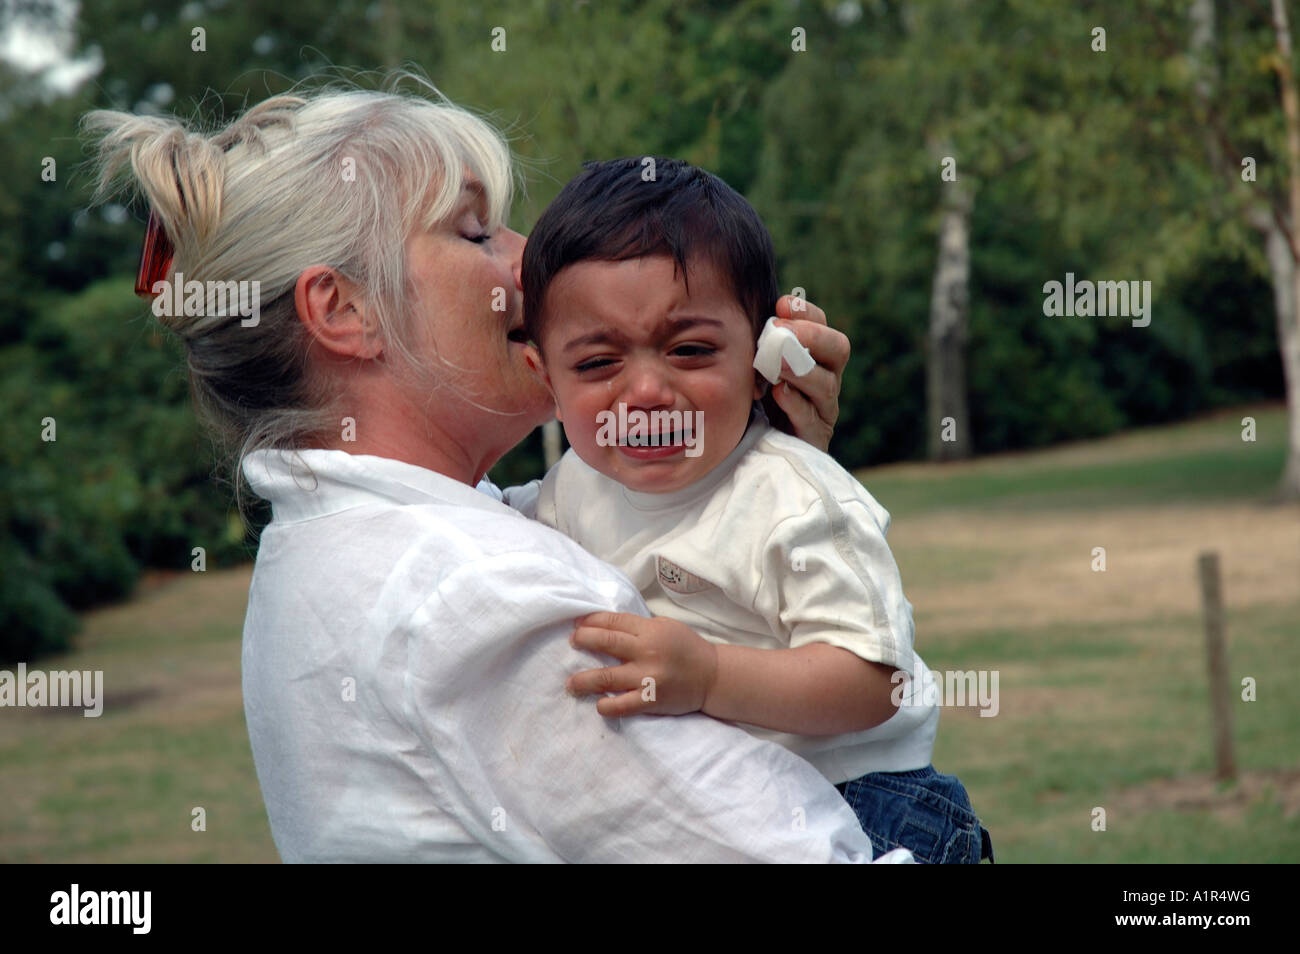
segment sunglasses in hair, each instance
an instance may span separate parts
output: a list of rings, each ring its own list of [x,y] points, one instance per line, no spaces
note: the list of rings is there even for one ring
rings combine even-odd
[[[156,212],[151,209],[149,217],[136,280],[135,291],[137,295],[149,299],[154,297],[153,289],[156,283],[166,279],[170,271],[174,253],[173,247]]]

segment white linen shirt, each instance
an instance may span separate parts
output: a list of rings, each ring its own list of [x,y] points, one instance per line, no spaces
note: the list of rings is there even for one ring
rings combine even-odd
[[[852,475],[826,454],[796,438],[774,430],[757,408],[741,441],[716,468],[682,490],[666,493],[634,492],[592,468],[570,449],[545,477],[534,499],[521,499],[539,518],[628,575],[654,615],[677,619],[711,642],[765,649],[793,649],[821,641],[907,673],[909,682],[892,690],[903,702],[886,722],[863,731],[810,737],[737,722],[756,737],[777,742],[811,762],[833,783],[839,784],[872,772],[899,772],[925,768],[931,762],[940,709],[925,693],[932,676],[914,648],[913,608],[904,595],[899,570],[886,541],[890,515]]]
[[[574,617],[598,610],[647,614],[640,596],[625,577],[569,540],[470,486],[405,462],[329,450],[255,451],[243,468],[254,491],[272,502],[273,519],[262,534],[249,597],[242,652],[243,694],[253,755],[277,849],[285,861],[591,862],[870,862],[872,847],[846,803],[812,766],[780,747],[702,715],[607,720],[596,713],[594,698],[574,699],[563,690],[567,676],[611,661],[569,646]],[[891,852],[877,861],[910,862],[910,853]]]

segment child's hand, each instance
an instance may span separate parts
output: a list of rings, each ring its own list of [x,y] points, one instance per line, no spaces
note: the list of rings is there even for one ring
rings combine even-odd
[[[579,619],[570,641],[572,646],[607,654],[623,660],[625,664],[580,672],[568,678],[566,689],[575,696],[616,692],[622,695],[601,697],[596,710],[604,717],[619,717],[638,713],[681,714],[702,710],[718,670],[717,648],[683,623],[665,617],[646,618],[630,614],[598,612]]]

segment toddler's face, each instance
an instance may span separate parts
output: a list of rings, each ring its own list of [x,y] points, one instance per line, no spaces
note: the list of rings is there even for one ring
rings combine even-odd
[[[666,493],[684,488],[709,473],[735,448],[746,428],[752,404],[762,393],[752,366],[755,351],[751,325],[725,279],[709,261],[700,258],[690,264],[690,291],[671,257],[654,256],[617,262],[585,261],[566,267],[555,277],[546,294],[546,320],[542,332],[545,361],[532,349],[529,362],[538,368],[551,389],[570,445],[589,466],[635,491]]]

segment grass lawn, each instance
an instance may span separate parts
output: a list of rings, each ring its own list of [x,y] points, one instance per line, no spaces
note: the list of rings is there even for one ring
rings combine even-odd
[[[999,862],[1300,862],[1300,697],[1291,681],[1300,675],[1300,507],[1266,504],[1283,465],[1285,417],[1280,408],[1246,408],[1172,427],[1130,432],[1107,440],[945,466],[907,464],[864,471],[858,476],[894,517],[889,536],[915,613],[918,649],[934,671],[998,670],[998,715],[982,718],[975,707],[944,709],[935,754],[936,767],[962,777],[993,839]],[[1238,783],[1215,783],[1204,635],[1196,561],[1203,550],[1217,550],[1222,566]],[[1241,417],[1257,418],[1257,442],[1241,441]],[[1241,701],[1242,679],[1254,679],[1256,702]],[[1093,570],[1097,547],[1104,548],[1105,572]],[[1105,831],[1093,830],[1098,808],[1104,810]]]
[[[1289,681],[1300,676],[1300,507],[1265,503],[1283,461],[1285,418],[1278,407],[1254,407],[1171,427],[1135,431],[1102,441],[943,466],[908,464],[863,471],[860,478],[894,516],[890,537],[916,617],[918,649],[934,671],[997,670],[998,715],[982,718],[974,707],[944,709],[934,758],[939,769],[961,776],[994,839],[999,862],[1217,862],[1300,861],[1300,695]],[[239,646],[250,568],[155,579],[129,603],[88,614],[74,653],[37,662],[38,668],[104,670],[105,709],[98,720],[63,710],[0,709],[0,862],[276,861],[244,727],[239,682]],[[1223,568],[1231,678],[1238,694],[1242,678],[1254,679],[1256,702],[1232,702],[1239,780],[1228,786],[1215,783],[1196,558],[1203,549],[1218,550]],[[1240,419],[1248,413],[1257,419],[1258,441],[1242,442]],[[194,809],[203,808],[207,830],[193,831]],[[1104,548],[1105,572],[1095,571],[1096,548]],[[1102,808],[1106,830],[1093,828]]]

